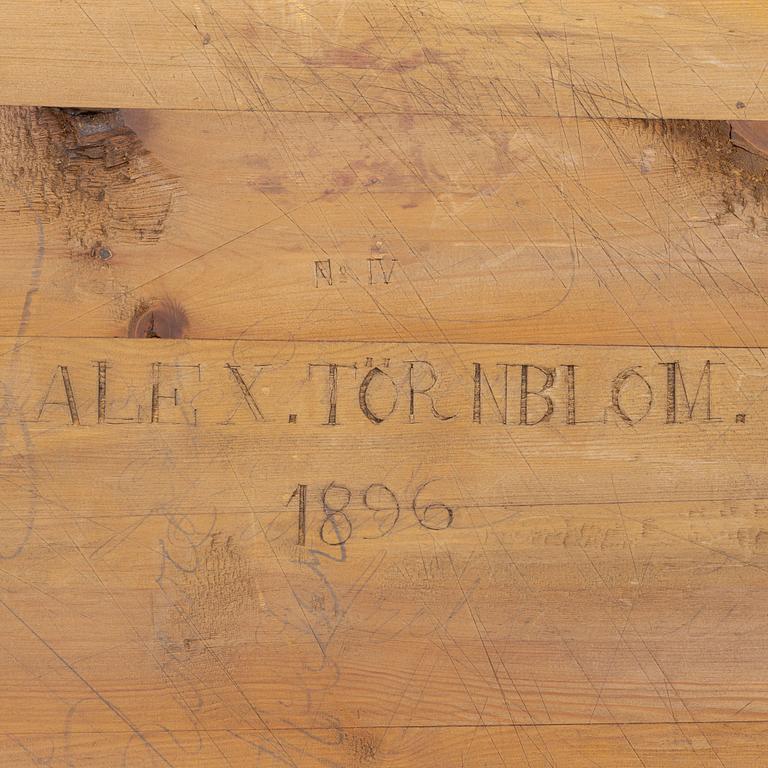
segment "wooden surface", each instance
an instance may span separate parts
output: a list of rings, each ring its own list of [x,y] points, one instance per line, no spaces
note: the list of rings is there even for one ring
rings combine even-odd
[[[768,768],[768,431],[768,259],[764,5],[754,2],[414,4],[113,2],[6,2],[6,46],[0,57],[0,515],[0,766],[60,768]],[[85,114],[72,106],[121,109]]]
[[[50,145],[50,129],[30,139],[18,126],[51,119],[14,110],[2,116],[10,145],[0,170],[9,180],[8,199],[0,214],[7,253],[0,290],[0,335],[16,335],[22,313],[25,335],[125,336],[141,308],[178,304],[185,316],[185,335],[200,338],[278,338],[312,340],[427,340],[571,343],[768,345],[768,264],[764,257],[763,175],[751,170],[717,128],[672,124],[665,129],[639,122],[566,120],[300,116],[265,118],[254,113],[126,112],[125,117],[160,168],[147,178],[142,166],[133,185],[114,182],[123,172],[92,161],[87,172],[40,153]],[[97,242],[109,246],[113,257],[106,263],[90,255]],[[24,164],[33,162],[51,169],[45,177],[24,175]],[[30,253],[38,255],[30,296]],[[164,222],[147,233],[147,218]],[[171,187],[165,198],[146,192]]]
[[[186,0],[2,0],[0,14],[6,34],[0,61],[0,103],[64,106],[229,109],[275,112],[537,116],[566,115],[759,119],[768,117],[765,41],[768,30],[768,10],[762,0],[624,0],[529,0],[522,2],[357,2],[328,1],[251,3],[246,0],[212,0],[195,4]]]
[[[3,470],[3,688],[0,705],[6,747],[23,762],[23,749],[109,765],[128,754],[128,764],[200,764],[259,760],[269,765],[430,764],[435,739],[449,764],[519,764],[530,751],[542,765],[583,755],[599,765],[635,764],[632,750],[675,755],[691,766],[720,739],[740,756],[762,750],[759,726],[768,715],[763,604],[766,566],[765,370],[760,350],[669,349],[659,353],[634,347],[275,343],[243,341],[79,340],[7,342],[2,351],[6,449]],[[527,390],[540,391],[547,367],[556,369],[549,404],[539,395],[520,396],[521,370],[526,363]],[[299,485],[306,485],[304,534],[299,518]],[[331,363],[339,365],[336,393],[329,387]]]

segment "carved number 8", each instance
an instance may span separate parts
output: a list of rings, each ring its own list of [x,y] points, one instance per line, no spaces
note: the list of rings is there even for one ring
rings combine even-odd
[[[350,502],[352,493],[349,488],[332,482],[322,492],[322,503],[325,516],[320,531],[320,538],[327,544],[333,546],[340,546],[347,542],[352,533],[352,526],[351,521],[345,511]],[[329,497],[335,489],[340,490],[344,502],[334,505]],[[336,540],[326,538],[326,528],[330,524],[333,530]]]

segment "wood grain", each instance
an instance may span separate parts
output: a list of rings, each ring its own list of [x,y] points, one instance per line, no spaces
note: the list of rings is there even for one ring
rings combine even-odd
[[[0,64],[0,103],[67,106],[220,109],[357,114],[403,114],[633,117],[765,119],[767,115],[764,42],[768,29],[768,11],[761,0],[661,0],[651,4],[637,0],[620,3],[596,0],[460,3],[438,0],[422,5],[413,3],[267,2],[256,6],[244,0],[214,0],[204,3],[168,0],[66,0],[2,0],[0,14],[6,34]]]
[[[764,256],[766,175],[716,127],[687,123],[659,126],[617,121],[306,116],[264,118],[256,114],[129,112],[124,116],[147,150],[151,177],[134,161],[133,181],[126,183],[122,168],[101,168],[99,159],[61,172],[70,155],[51,152],[51,116],[8,110],[2,118],[10,141],[3,165],[6,192],[2,209],[4,278],[0,286],[0,335],[136,336],[137,320],[149,312],[176,328],[159,332],[203,338],[347,339],[758,346],[768,344],[768,270]],[[20,127],[27,121],[43,126],[30,140]],[[93,255],[101,244],[110,247],[108,262]],[[23,173],[32,159],[46,176]],[[146,229],[159,213],[164,223],[159,231]],[[84,191],[71,203],[66,189]]]
[[[768,160],[764,151],[766,6],[754,0],[474,3],[269,2],[160,0],[0,0],[5,42],[0,58],[0,434],[0,767],[22,768],[768,768],[768,430],[768,261]]]
[[[318,729],[304,734],[279,732],[279,736],[288,756],[259,734],[244,729],[206,733],[157,731],[152,733],[153,744],[177,765],[190,764],[200,768],[216,768],[221,765],[260,765],[269,768],[293,764],[312,767],[320,766],[380,765],[389,768],[408,768],[432,758],[440,765],[463,765],[469,768],[498,765],[544,768],[563,765],[585,768],[640,768],[644,767],[699,768],[703,766],[765,768],[766,728],[756,724],[680,724],[673,725],[569,726],[481,728],[385,728],[377,731],[346,729]],[[95,764],[145,766],[166,765],[158,755],[127,733],[114,732],[103,734],[78,733],[68,737],[43,737],[33,734],[10,735],[4,739],[10,766],[34,765],[34,760],[56,760],[61,756],[90,755]]]
[[[24,765],[47,754],[58,764],[235,765],[355,765],[464,764],[601,765],[693,765],[707,758],[761,765],[768,714],[763,597],[768,554],[766,516],[765,358],[763,350],[596,348],[553,346],[274,343],[252,341],[14,340],[2,348],[2,596],[0,719],[7,765]],[[301,543],[297,486],[306,485],[305,532]],[[507,372],[509,408],[499,407]]]

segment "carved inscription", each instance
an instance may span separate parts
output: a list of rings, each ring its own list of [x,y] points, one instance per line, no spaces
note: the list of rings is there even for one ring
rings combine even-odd
[[[330,259],[316,260],[313,267],[315,287],[331,287],[347,283],[366,284],[370,286],[379,285],[388,285],[393,282],[398,260],[393,258],[376,256],[368,258],[365,262],[353,265],[334,261]]]
[[[545,362],[476,361],[459,366],[421,357],[393,358],[367,354],[355,357],[296,362],[291,366],[266,362],[226,361],[209,362],[158,360],[121,376],[121,360],[96,360],[83,367],[63,362],[47,372],[44,386],[34,381],[29,389],[41,391],[38,399],[24,411],[23,421],[76,427],[138,424],[161,425],[235,425],[284,424],[289,430],[305,423],[333,427],[360,424],[383,429],[387,424],[468,423],[478,427],[498,425],[523,429],[638,426],[644,424],[675,426],[690,423],[748,423],[748,403],[738,401],[739,393],[726,361],[707,358],[684,364],[675,359],[617,366],[615,370],[598,369],[574,360]]]
[[[332,546],[343,546],[356,532],[364,539],[380,539],[391,533],[400,519],[402,507],[398,494],[385,484],[380,482],[371,483],[356,496],[351,488],[334,481],[317,491],[304,484],[297,485],[289,498],[288,505],[295,504],[297,513],[297,544],[303,547],[306,543],[308,504],[308,494],[311,490],[317,497],[321,513],[319,527],[319,538],[326,544]],[[433,481],[425,481],[418,485],[408,505],[416,522],[424,528],[434,531],[445,530],[453,524],[455,511],[453,505],[427,497]],[[350,514],[353,498],[358,502],[355,507],[363,512],[362,519],[354,522]]]

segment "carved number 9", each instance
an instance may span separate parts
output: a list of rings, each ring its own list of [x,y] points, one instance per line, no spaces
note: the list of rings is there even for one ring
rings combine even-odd
[[[377,483],[371,485],[364,491],[363,498],[363,505],[374,513],[373,517],[379,527],[379,533],[376,535],[362,537],[368,539],[375,539],[380,538],[388,534],[392,531],[399,519],[400,511],[400,505],[394,492],[385,485]],[[386,528],[381,528],[376,512],[394,512],[390,526]],[[391,505],[385,505],[381,503],[375,504],[369,499],[373,494],[374,498],[380,495],[388,495],[391,499]]]

